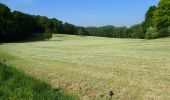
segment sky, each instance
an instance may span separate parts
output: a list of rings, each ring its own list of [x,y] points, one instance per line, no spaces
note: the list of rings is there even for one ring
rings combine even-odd
[[[144,19],[145,14],[149,7],[153,5],[157,5],[160,0],[0,0],[0,3],[6,4],[13,11],[15,10],[30,14],[46,16],[50,18],[56,18],[64,22],[68,22],[75,25],[84,26],[103,26],[107,25],[120,26],[128,26],[128,27],[135,24],[141,23]]]

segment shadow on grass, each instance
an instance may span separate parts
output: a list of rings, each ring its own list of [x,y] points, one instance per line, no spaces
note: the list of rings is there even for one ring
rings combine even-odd
[[[32,77],[27,75],[22,72],[21,72],[14,68],[5,65],[0,62],[0,100],[73,100],[77,99],[73,96],[71,96],[60,91],[58,90],[60,89],[54,89],[48,84],[40,80],[35,79]]]
[[[43,41],[47,41],[51,38],[48,38],[44,36],[41,34],[37,34],[33,35],[27,38],[20,39],[10,40],[11,39],[8,40],[0,41],[0,44],[7,43],[21,43],[34,42]]]

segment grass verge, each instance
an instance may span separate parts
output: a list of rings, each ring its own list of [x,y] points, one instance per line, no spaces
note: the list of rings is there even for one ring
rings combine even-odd
[[[16,69],[6,65],[0,62],[0,100],[35,100],[75,100],[75,97],[71,96],[68,95],[61,92],[57,89],[53,89],[50,85],[45,83],[45,82],[32,78],[34,77],[28,76],[22,72],[21,72]]]

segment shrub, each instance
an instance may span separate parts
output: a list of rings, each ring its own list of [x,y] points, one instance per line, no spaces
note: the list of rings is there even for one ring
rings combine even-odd
[[[145,35],[145,39],[151,39],[158,38],[160,35],[158,31],[157,33],[157,29],[152,27],[149,27],[147,30],[146,34]]]

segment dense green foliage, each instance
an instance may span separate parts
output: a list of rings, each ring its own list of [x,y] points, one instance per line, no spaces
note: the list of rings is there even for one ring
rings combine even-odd
[[[168,0],[160,0],[160,1],[157,7],[155,6],[151,6],[147,12],[145,16],[145,20],[142,25],[144,30],[144,32],[145,34],[146,32],[145,37],[147,37],[148,39],[151,38],[166,37],[170,35],[169,26],[170,28],[170,1]],[[155,30],[152,30],[153,29]]]
[[[87,28],[88,31],[91,36],[100,36],[105,37],[120,38],[144,38],[142,26],[141,28],[141,24],[137,24],[139,25],[135,25],[130,28],[124,27],[116,27],[112,26],[108,25],[110,26],[98,27],[91,27]]]
[[[134,25],[130,28],[128,33],[130,34],[131,38],[138,38],[143,39],[145,35],[144,29],[143,28],[141,24],[136,24],[138,25]]]
[[[145,15],[145,20],[142,24],[143,28],[143,31],[146,32],[149,27],[153,27],[154,26],[153,23],[153,19],[154,13],[156,9],[156,6],[151,6],[148,10]]]
[[[161,0],[159,4],[158,3],[158,7],[156,11],[155,12],[154,20],[155,22],[154,23],[157,28],[160,29],[163,27],[167,27],[170,26],[170,17],[169,19],[170,13],[170,1],[168,0]]]
[[[170,32],[169,33],[168,28],[170,25],[170,0],[161,0],[159,3],[157,8],[154,14],[154,19],[153,17],[154,23],[154,24],[160,34],[161,37],[164,37],[169,36]]]
[[[63,25],[63,22],[58,20],[54,18],[50,19],[44,16],[38,16],[26,14],[23,13],[18,11],[11,12],[9,8],[5,5],[0,3],[0,42],[10,41],[14,41],[23,40],[30,37],[34,36],[38,36],[37,35],[42,37],[47,38],[51,37],[52,33],[63,33],[72,34],[76,33],[76,29],[75,26],[68,23],[64,23]]]
[[[115,27],[110,25],[101,27],[86,27],[88,28],[73,25],[66,22],[64,23],[60,21],[55,18],[50,19],[44,16],[38,16],[26,14],[23,13],[18,11],[11,12],[9,8],[3,4],[0,3],[0,42],[8,41],[12,41],[23,40],[30,37],[35,37],[37,36],[43,38],[48,38],[48,39],[54,34],[60,33],[61,34],[81,35],[100,36],[104,37],[121,38],[140,38],[142,39],[147,37],[148,39],[151,38],[166,37],[170,35],[170,1],[168,0],[161,0],[157,7],[155,6],[151,6],[148,10],[145,15],[145,20],[140,24],[134,25],[129,28],[125,27]],[[149,31],[151,27],[154,29],[153,34],[152,31],[147,32]]]
[[[145,15],[145,21],[144,19],[143,23],[131,26],[130,28],[122,27],[106,26],[97,28],[97,27],[86,28],[89,30],[90,35],[95,36],[113,37],[114,38],[139,38],[144,39],[142,38],[150,39],[162,37],[165,37],[170,36],[170,1],[168,0],[161,0],[157,7],[155,6],[151,6],[148,10]]]
[[[52,89],[51,86],[39,80],[37,80],[31,77],[24,74],[25,73],[20,72],[15,69],[5,65],[1,63],[0,64],[0,99],[3,100],[27,100],[25,99],[34,100],[48,100],[46,99],[55,100],[74,100],[74,97],[68,96],[61,93],[56,89]]]
[[[66,22],[67,23],[64,23],[54,18],[50,19],[44,16],[38,16],[26,14],[17,11],[11,12],[10,13],[10,9],[6,6],[2,4],[0,4],[0,25],[1,23],[0,30],[0,41],[12,41],[21,40],[25,39],[29,37],[33,37],[50,38],[52,34],[58,33],[62,34],[81,35],[101,36],[104,37],[123,38],[144,38],[143,28],[142,30],[141,24],[135,25],[130,28],[124,27],[116,27],[112,26],[96,27],[88,27],[86,28],[78,26],[73,25]]]
[[[114,29],[114,26],[103,26],[105,27],[100,27],[96,28],[98,27],[93,27],[89,28],[90,34],[92,36],[97,36],[110,37],[117,37],[117,38],[121,37],[121,34],[118,34],[119,31],[121,31],[117,28]],[[106,35],[106,33],[107,33],[107,34]]]
[[[98,27],[88,27],[84,30],[83,28],[83,32],[79,32],[78,30],[78,33],[85,33],[81,35],[97,36],[105,37],[118,38],[138,38],[142,39],[146,36],[145,35],[143,31],[143,28],[141,24],[136,24],[138,25],[134,25],[129,28],[125,27],[117,27],[109,25],[108,26]]]
[[[160,35],[158,31],[157,33],[157,29],[152,27],[149,27],[146,32],[145,37],[147,39],[151,39],[158,38]]]

